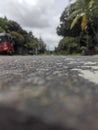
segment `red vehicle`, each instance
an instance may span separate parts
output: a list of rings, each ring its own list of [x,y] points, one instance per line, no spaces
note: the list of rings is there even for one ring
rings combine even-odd
[[[5,54],[13,54],[14,53],[14,49],[13,44],[14,46],[14,41],[13,41],[11,36],[7,33],[0,33],[0,53]]]

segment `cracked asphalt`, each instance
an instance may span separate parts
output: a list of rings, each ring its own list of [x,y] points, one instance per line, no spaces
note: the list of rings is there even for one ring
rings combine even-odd
[[[98,130],[98,56],[0,56],[0,111],[1,109],[0,115],[2,115],[0,118],[0,130],[46,130],[86,130]],[[34,121],[30,123],[30,119]],[[11,114],[5,114],[9,112]],[[6,122],[8,122],[6,126]],[[8,128],[9,125],[9,129]]]

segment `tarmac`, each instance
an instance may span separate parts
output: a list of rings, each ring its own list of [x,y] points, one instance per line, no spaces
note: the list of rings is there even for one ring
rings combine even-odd
[[[98,73],[98,56],[0,56],[0,130],[98,130]]]

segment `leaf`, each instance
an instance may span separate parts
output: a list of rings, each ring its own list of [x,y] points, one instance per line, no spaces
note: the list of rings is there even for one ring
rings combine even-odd
[[[74,27],[80,18],[82,16],[78,15],[77,15],[73,21],[70,28],[71,29]]]
[[[92,0],[89,2],[89,8],[92,8],[94,6],[95,2],[96,1]]]
[[[86,14],[85,13],[82,17],[82,21],[81,26],[82,30],[85,30],[86,27],[88,22],[88,18]]]
[[[80,9],[73,11],[68,17],[68,19],[70,19],[77,15],[81,13],[81,9]]]

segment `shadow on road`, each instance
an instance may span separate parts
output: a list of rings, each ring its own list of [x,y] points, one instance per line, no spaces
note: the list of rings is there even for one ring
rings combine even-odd
[[[56,124],[55,125],[51,124],[48,124],[44,122],[39,119],[35,118],[37,117],[32,117],[32,116],[25,113],[17,110],[14,108],[7,106],[1,104],[0,107],[0,130],[71,130],[73,129],[69,129]]]

